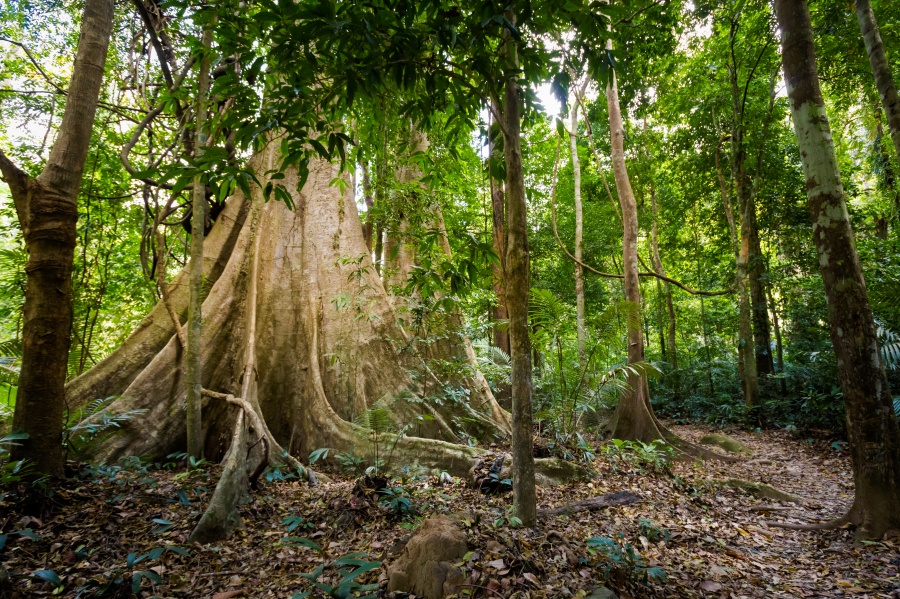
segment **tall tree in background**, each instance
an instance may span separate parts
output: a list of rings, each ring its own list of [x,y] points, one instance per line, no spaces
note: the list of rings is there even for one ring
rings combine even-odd
[[[63,119],[46,165],[38,177],[31,178],[0,151],[0,170],[11,191],[28,254],[24,315],[22,364],[13,427],[30,435],[14,452],[15,459],[30,459],[40,473],[63,475],[62,422],[65,406],[64,390],[72,323],[72,267],[76,243],[77,199],[90,142],[113,22],[113,2],[109,0],[85,0],[79,41]]]
[[[619,102],[616,75],[614,71],[610,75],[606,90],[611,140],[611,161],[622,214],[623,232],[623,258],[624,292],[626,300],[640,307],[641,301],[638,262],[638,218],[636,202],[625,162],[624,143],[625,130]],[[664,438],[652,415],[646,378],[646,374],[635,372],[628,377],[629,392],[620,399],[609,425],[613,438],[649,441]],[[627,323],[628,363],[636,364],[644,361],[644,346],[639,315]]]
[[[870,0],[856,0],[855,5],[857,18],[861,31],[880,98],[887,118],[889,131],[899,160],[900,158],[900,97],[897,90],[871,5]]]
[[[578,91],[571,107],[571,119],[569,135],[571,159],[573,170],[574,194],[575,229],[575,246],[574,253],[575,257],[574,270],[575,276],[577,346],[580,369],[586,369],[586,338],[585,317],[584,274],[582,263],[583,257],[583,214],[581,192],[581,169],[577,146],[578,132],[578,111],[579,103],[577,99]]]
[[[885,371],[881,359],[874,320],[850,222],[830,128],[819,84],[811,23],[805,0],[775,0],[775,11],[782,34],[782,58],[793,123],[799,146],[813,227],[813,236],[828,303],[830,329],[846,410],[846,421],[854,474],[855,500],[848,514],[831,525],[849,521],[858,526],[857,537],[880,538],[886,531],[900,529],[900,432]]]

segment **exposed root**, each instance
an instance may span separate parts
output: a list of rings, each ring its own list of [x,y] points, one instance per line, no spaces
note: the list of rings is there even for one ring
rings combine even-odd
[[[839,518],[821,523],[807,525],[784,522],[780,522],[762,521],[767,526],[795,530],[809,531],[826,530],[831,530],[839,528],[851,522],[850,514],[849,513]]]
[[[806,503],[807,499],[797,495],[782,491],[770,485],[763,483],[731,478],[725,480],[717,481],[713,484],[732,488],[741,489],[753,495],[779,501],[798,503]]]
[[[226,538],[231,531],[241,526],[241,520],[238,507],[241,500],[247,493],[248,481],[246,469],[247,453],[244,449],[247,441],[248,433],[245,418],[246,411],[242,410],[237,414],[231,445],[223,463],[223,471],[209,504],[189,538],[189,542],[206,543],[215,542]]]
[[[632,504],[640,501],[644,498],[638,494],[627,491],[620,491],[576,502],[570,502],[558,507],[538,509],[538,516],[552,516],[568,514],[586,511],[593,511],[608,507]]]

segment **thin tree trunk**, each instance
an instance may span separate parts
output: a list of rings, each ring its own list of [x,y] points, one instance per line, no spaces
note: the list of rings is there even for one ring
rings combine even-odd
[[[515,77],[510,74],[505,85],[504,118],[504,153],[506,169],[507,229],[506,268],[504,279],[506,284],[506,306],[509,312],[509,325],[511,369],[512,419],[513,491],[517,514],[525,527],[533,527],[536,522],[536,500],[534,460],[532,452],[532,368],[528,316],[528,298],[530,281],[527,214],[520,134],[520,108],[521,94]],[[507,69],[512,73],[518,71],[517,47],[509,32],[504,30]],[[514,23],[516,16],[507,10],[507,18]]]
[[[873,11],[869,0],[856,0],[855,5],[857,18],[869,58],[872,71],[887,119],[890,134],[899,160],[900,158],[900,97],[893,79],[891,68],[888,62]]]
[[[716,147],[716,166],[724,208],[734,246],[736,261],[736,289],[738,297],[739,315],[739,333],[737,345],[738,353],[738,363],[744,400],[747,407],[759,404],[759,393],[756,363],[753,349],[752,318],[751,304],[747,284],[747,270],[749,258],[749,236],[744,234],[744,219],[742,219],[740,240],[738,235],[729,193],[722,170],[720,157],[721,146]]]
[[[578,105],[576,101],[571,108],[570,150],[573,169],[574,192],[575,230],[575,246],[574,250],[575,260],[574,269],[575,283],[576,307],[577,348],[579,359],[579,364],[582,369],[586,367],[586,343],[585,310],[583,260],[583,217],[581,193],[581,171],[577,145],[578,117]]]
[[[493,309],[493,333],[494,345],[509,354],[510,349],[508,327],[497,324],[508,319],[508,313],[505,301],[506,292],[503,278],[506,248],[505,220],[506,216],[504,192],[499,188],[495,188],[492,193],[492,225],[493,247],[499,258],[501,264],[492,266],[493,284],[496,297],[496,304]]]
[[[366,207],[366,218],[363,227],[363,236],[367,249],[371,253],[373,249],[373,238],[375,221],[374,214],[374,196],[372,190],[371,179],[366,161],[360,162],[363,178],[363,194]]]
[[[488,174],[491,192],[492,230],[492,244],[500,263],[492,265],[492,274],[494,291],[496,296],[496,304],[493,308],[493,335],[494,345],[509,355],[510,345],[508,327],[497,323],[508,321],[509,317],[505,299],[506,295],[504,279],[506,256],[506,218],[505,195],[501,182],[494,179],[492,162],[495,158],[494,138],[490,136],[488,151]],[[503,388],[497,398],[505,400],[504,405],[508,407],[511,396],[509,388]],[[500,109],[497,103],[492,100],[492,111],[499,114]]]
[[[813,235],[828,304],[830,331],[843,393],[855,486],[855,500],[847,518],[858,526],[857,537],[880,538],[886,531],[900,529],[900,431],[878,345],[875,326],[850,222],[830,129],[818,78],[812,29],[805,0],[775,0],[775,12],[782,34],[782,60],[794,127],[798,141],[813,226]]]
[[[678,361],[676,343],[676,320],[671,287],[669,283],[665,281],[664,285],[666,306],[668,317],[667,337],[668,341],[668,360],[673,370],[673,392],[676,399],[680,396],[680,377],[678,371]],[[650,189],[653,221],[651,232],[651,260],[655,271],[664,276],[667,276],[659,254],[658,233],[658,204],[654,187],[651,183]]]
[[[782,396],[787,394],[787,383],[784,374],[784,366],[783,345],[777,306],[774,295],[770,286],[769,291],[769,301],[771,308],[773,319],[773,325],[776,342],[776,364],[777,372],[781,375],[779,385]]]
[[[624,152],[624,127],[620,108],[615,74],[613,74],[606,90],[611,136],[611,160],[622,214],[623,232],[623,283],[625,299],[637,306],[641,305],[640,285],[638,272],[638,230],[637,207],[626,166]],[[652,415],[647,392],[646,375],[633,374],[627,378],[629,390],[622,396],[610,421],[613,438],[648,441],[665,438]],[[627,328],[628,359],[630,365],[644,360],[643,337],[640,318],[628,321]]]
[[[64,391],[72,320],[72,268],[76,243],[77,197],[86,160],[96,111],[113,21],[113,3],[109,0],[85,0],[80,37],[62,123],[45,168],[37,178],[30,178],[0,151],[0,171],[10,188],[28,252],[27,275],[24,312],[23,355],[13,427],[28,434],[29,438],[13,449],[13,459],[30,459],[38,472],[54,475],[63,475],[62,424],[65,401]]]
[[[203,449],[201,404],[202,400],[202,367],[201,344],[202,321],[204,237],[206,224],[206,187],[201,176],[197,175],[193,180],[189,284],[190,296],[188,308],[187,341],[185,352],[187,454],[198,459],[202,457]],[[207,28],[202,35],[201,44],[204,54],[201,59],[198,80],[198,92],[196,104],[194,157],[201,158],[205,147],[206,96],[209,87],[210,65],[209,50],[212,40],[212,30]]]

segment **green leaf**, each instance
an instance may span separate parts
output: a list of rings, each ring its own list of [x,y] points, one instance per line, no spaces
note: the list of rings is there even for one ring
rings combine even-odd
[[[39,570],[31,574],[33,578],[39,579],[50,583],[57,587],[62,586],[62,582],[58,575],[54,571],[50,570]]]

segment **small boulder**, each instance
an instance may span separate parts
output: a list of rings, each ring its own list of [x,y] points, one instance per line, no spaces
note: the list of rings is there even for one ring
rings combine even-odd
[[[435,516],[425,520],[416,532],[411,536],[402,553],[387,569],[388,581],[388,592],[400,591],[414,594],[425,599],[441,599],[457,592],[458,587],[463,581],[462,572],[455,564],[461,561],[467,550],[466,536],[457,522],[446,516]]]

